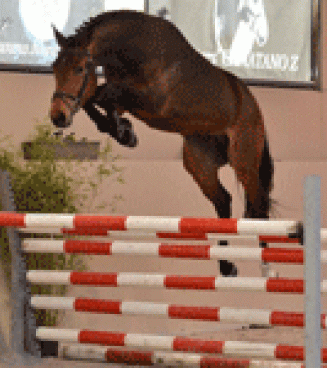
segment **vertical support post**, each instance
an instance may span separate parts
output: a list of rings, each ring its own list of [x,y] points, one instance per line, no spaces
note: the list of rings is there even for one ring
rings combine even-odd
[[[24,355],[24,288],[22,282],[23,277],[19,249],[19,238],[16,229],[12,228],[7,228],[8,237],[11,245],[12,262],[11,289],[12,316],[11,323],[12,323],[11,330],[11,348],[13,349],[13,353],[21,357]],[[10,191],[9,176],[7,172],[1,172],[2,209],[6,211],[15,211],[13,205]]]
[[[309,176],[305,178],[304,189],[304,240],[305,262],[305,326],[305,344],[306,368],[321,368],[321,349],[322,345],[321,340],[321,284],[321,248],[320,243],[321,221],[320,217],[321,207],[320,178],[317,176]]]
[[[7,228],[7,230],[12,258],[11,293],[12,312],[11,323],[11,343],[9,355],[10,363],[22,367],[32,364],[35,365],[35,359],[41,357],[40,348],[36,339],[36,328],[34,315],[30,305],[30,290],[26,282],[26,265],[23,257],[21,243],[18,231],[13,228]],[[6,211],[15,212],[16,210],[11,186],[9,173],[5,171],[0,171],[0,183],[2,210]],[[25,342],[27,347],[28,352],[25,352]]]

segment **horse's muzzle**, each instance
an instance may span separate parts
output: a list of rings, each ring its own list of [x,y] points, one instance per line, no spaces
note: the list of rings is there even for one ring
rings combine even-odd
[[[56,127],[61,128],[66,128],[70,126],[71,124],[71,120],[67,119],[64,113],[60,112],[57,116],[52,118],[52,122]]]

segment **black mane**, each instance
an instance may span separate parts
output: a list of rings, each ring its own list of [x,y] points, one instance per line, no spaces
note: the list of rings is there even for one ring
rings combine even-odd
[[[96,27],[104,23],[114,20],[128,21],[129,20],[144,20],[147,18],[152,17],[141,12],[125,10],[120,10],[122,11],[106,12],[102,13],[96,16],[91,18],[85,22],[76,30],[74,35],[67,37],[69,47],[86,47],[90,42]]]

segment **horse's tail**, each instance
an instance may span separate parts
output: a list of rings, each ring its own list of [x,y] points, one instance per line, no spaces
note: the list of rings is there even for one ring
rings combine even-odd
[[[230,139],[229,156],[230,165],[234,168],[238,180],[242,183],[249,200],[253,205],[259,190],[259,171],[263,153],[265,141],[265,133],[263,117],[255,98],[245,84],[236,77],[229,74],[228,78],[230,81],[233,89],[236,94],[238,110],[235,122],[232,127],[227,131]]]

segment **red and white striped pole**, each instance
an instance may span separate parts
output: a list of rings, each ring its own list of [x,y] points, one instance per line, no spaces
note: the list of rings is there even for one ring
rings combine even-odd
[[[142,348],[168,351],[194,353],[217,354],[233,357],[251,357],[267,359],[276,359],[298,361],[303,361],[305,358],[304,347],[270,343],[258,343],[234,341],[225,341],[194,339],[184,337],[126,333],[106,331],[95,331],[79,329],[63,329],[38,327],[37,330],[37,338],[43,340],[51,340],[75,343],[103,345],[110,346],[118,346],[132,348]],[[322,362],[327,364],[327,348],[321,349]]]
[[[67,271],[27,271],[27,280],[32,283],[37,284],[68,285],[84,285],[117,287],[124,286],[153,287],[158,287],[170,289],[216,290],[246,291],[263,292],[294,293],[303,294],[304,288],[304,283],[302,279],[266,278],[259,277],[235,278],[208,276],[167,275],[157,274],[129,273],[103,273],[89,272]],[[323,280],[321,288],[321,293],[327,293],[327,280]]]
[[[295,221],[279,220],[259,220],[203,218],[175,217],[135,216],[120,216],[65,214],[33,213],[23,214],[8,212],[0,212],[0,226],[8,227],[12,226],[22,228],[50,227],[71,229],[96,228],[124,231],[129,230],[145,230],[155,232],[196,233],[218,233],[248,235],[276,235],[287,236],[291,234],[295,234],[299,226],[299,222]]]
[[[175,305],[171,305],[163,303],[139,302],[132,302],[117,300],[109,300],[72,297],[34,296],[30,299],[32,307],[40,309],[56,309],[73,310],[77,312],[84,312],[127,315],[143,315],[163,317],[174,319],[191,319],[209,321],[215,321],[225,323],[234,323],[248,325],[253,324],[258,325],[273,326],[304,327],[304,313],[290,312],[274,310],[246,309],[239,309],[224,307],[214,307]],[[326,314],[321,314],[321,327],[326,330]]]
[[[253,359],[237,359],[218,357],[205,356],[196,354],[174,353],[151,351],[142,351],[116,350],[102,346],[70,345],[62,344],[59,354],[60,358],[64,358],[80,360],[96,360],[100,362],[105,362],[118,364],[122,364],[146,366],[151,366],[157,364],[172,367],[191,366],[195,368],[305,368],[304,364],[295,362],[271,361],[265,361]],[[320,367],[327,368],[327,364]]]
[[[28,252],[81,254],[110,255],[132,255],[198,259],[208,260],[215,259],[223,259],[249,261],[258,261],[272,263],[282,263],[303,264],[304,254],[303,249],[299,248],[235,248],[219,247],[208,244],[195,245],[179,244],[127,242],[119,241],[107,242],[76,240],[60,240],[38,239],[24,239],[22,247],[24,252]],[[323,264],[327,262],[327,251],[322,251],[321,256]]]

